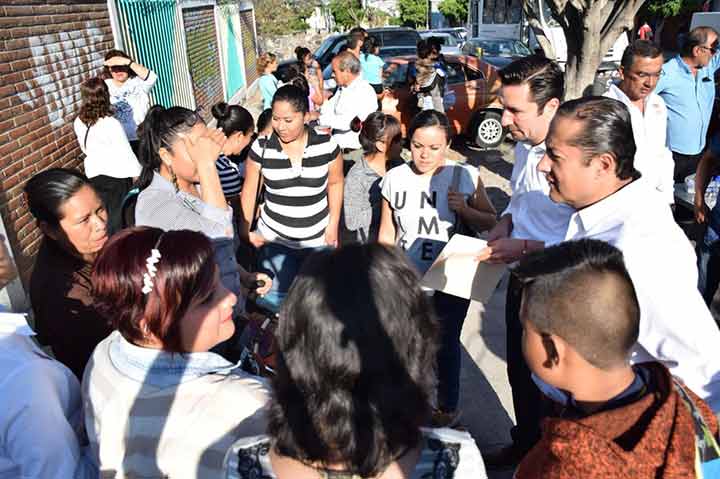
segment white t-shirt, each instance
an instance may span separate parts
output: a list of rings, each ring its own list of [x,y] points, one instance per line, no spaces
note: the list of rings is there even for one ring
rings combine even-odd
[[[129,141],[138,140],[137,133],[137,128],[143,121],[150,106],[150,99],[148,94],[154,85],[158,78],[154,72],[150,71],[146,80],[144,80],[137,76],[130,78],[120,86],[115,85],[112,79],[106,79],[105,82],[108,88],[111,102],[115,109],[115,116],[122,125]]]
[[[448,203],[448,193],[451,189],[454,168],[462,168],[458,188],[459,192],[469,196],[475,192],[479,179],[479,174],[476,168],[471,167],[446,160],[445,167],[439,168],[433,176],[416,174],[409,162],[388,171],[382,182],[381,190],[383,198],[390,202],[396,226],[396,242],[406,253],[422,275],[430,267],[452,235],[456,219],[455,213],[450,210]]]
[[[76,136],[82,151],[86,156],[84,163],[85,174],[89,179],[100,175],[104,175],[116,178],[130,178],[139,176],[142,169],[130,145],[122,126],[115,117],[107,116],[98,120],[89,130],[80,118],[76,118],[73,125]]]

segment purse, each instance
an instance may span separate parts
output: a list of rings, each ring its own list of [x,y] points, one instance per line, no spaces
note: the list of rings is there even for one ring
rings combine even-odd
[[[242,346],[240,357],[240,365],[242,369],[252,374],[265,377],[274,377],[277,361],[278,349],[275,334],[278,324],[278,316],[274,314],[267,314],[259,312],[243,315],[246,324],[240,337],[239,342]]]
[[[236,252],[236,258],[238,263],[247,271],[255,271],[257,268],[257,249],[247,240],[241,240]],[[252,220],[247,232],[251,232],[256,229],[259,216],[259,210],[262,200],[264,192],[264,185],[262,173],[264,162],[264,156],[266,151],[267,143],[270,137],[266,136],[263,145],[260,160],[260,170],[258,175],[258,179],[256,191],[255,202],[253,208]]]

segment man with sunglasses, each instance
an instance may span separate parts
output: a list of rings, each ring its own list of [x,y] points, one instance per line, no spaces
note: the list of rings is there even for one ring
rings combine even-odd
[[[705,140],[715,97],[715,87],[714,76],[720,65],[720,54],[718,54],[718,33],[710,27],[697,27],[689,32],[679,54],[663,66],[663,75],[657,84],[656,91],[664,100],[668,109],[667,141],[675,162],[674,175],[675,182],[683,182],[686,176],[694,173],[705,146]]]
[[[623,54],[619,71],[621,82],[611,85],[605,96],[623,102],[630,112],[633,132],[637,148],[634,165],[642,175],[642,181],[646,182],[651,188],[661,193],[660,199],[667,204],[674,203],[674,189],[673,175],[674,165],[672,154],[666,145],[667,109],[664,100],[653,91],[663,74],[663,55],[659,47],[646,40],[637,40],[626,48]]]

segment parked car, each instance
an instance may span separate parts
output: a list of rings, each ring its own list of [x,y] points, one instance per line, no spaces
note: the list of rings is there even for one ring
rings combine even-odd
[[[481,57],[485,61],[500,69],[515,60],[533,54],[527,46],[519,40],[507,38],[500,39],[496,38],[491,39],[479,37],[469,39],[463,46],[462,52],[467,55],[471,55]]]
[[[458,55],[462,54],[461,50],[462,44],[454,35],[444,32],[430,31],[418,32],[423,39],[436,38],[440,40],[442,44],[441,51],[442,54],[451,54]]]
[[[381,49],[391,47],[411,47],[415,49],[418,42],[421,38],[416,30],[404,27],[385,27],[381,28],[371,28],[367,30],[369,35],[375,37],[379,42]],[[334,34],[327,37],[316,50],[313,54],[325,73],[333,58],[338,53],[341,47],[347,43],[347,34]],[[281,61],[275,74],[280,81],[287,81],[288,69],[297,61],[294,59]]]
[[[429,32],[440,32],[449,33],[456,37],[459,41],[463,42],[467,40],[468,34],[467,29],[463,27],[452,27],[450,28],[442,28],[429,30]]]
[[[505,132],[501,124],[502,107],[497,96],[501,84],[495,67],[479,58],[465,55],[444,55],[447,65],[446,88],[444,100],[446,113],[456,134],[466,134],[475,145],[487,148],[494,148],[502,142],[505,136]],[[382,101],[382,111],[395,117],[400,121],[403,135],[405,135],[410,122],[418,111],[416,95],[409,89],[412,81],[409,77],[410,67],[416,60],[416,54],[390,58],[384,66],[384,84],[387,93]]]

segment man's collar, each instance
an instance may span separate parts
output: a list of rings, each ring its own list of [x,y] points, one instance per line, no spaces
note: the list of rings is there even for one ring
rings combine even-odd
[[[612,98],[616,99],[624,104],[628,107],[637,107],[634,103],[617,84],[613,83],[610,87],[608,91],[612,96]],[[643,99],[644,107],[646,108],[651,98],[654,94],[654,91],[652,91]]]
[[[576,211],[577,216],[579,216],[585,230],[590,230],[599,224],[608,221],[608,218],[617,218],[618,221],[623,221],[626,217],[625,211],[629,208],[637,206],[636,196],[643,194],[642,181],[634,180],[616,190],[612,193],[604,198],[588,206]]]

